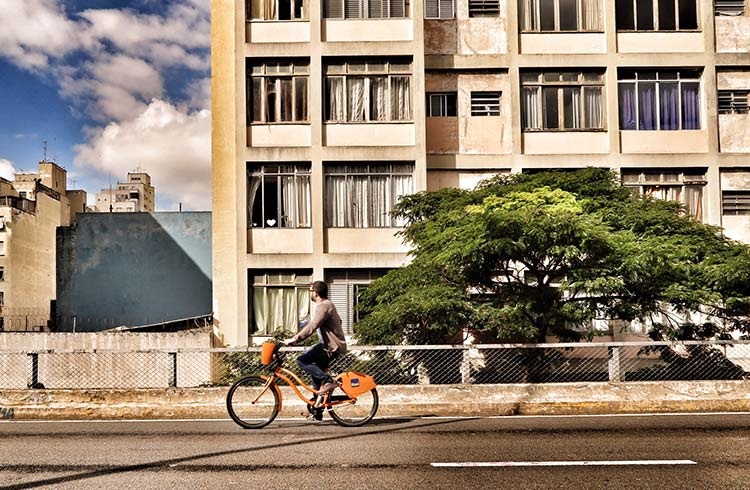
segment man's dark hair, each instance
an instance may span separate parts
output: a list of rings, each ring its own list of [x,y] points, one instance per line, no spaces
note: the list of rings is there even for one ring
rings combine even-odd
[[[316,281],[311,285],[311,289],[315,291],[317,295],[324,299],[328,299],[328,285],[323,281]]]

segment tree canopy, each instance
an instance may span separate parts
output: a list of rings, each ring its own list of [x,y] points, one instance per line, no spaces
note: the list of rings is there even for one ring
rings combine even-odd
[[[578,340],[594,318],[648,321],[653,338],[706,338],[736,330],[748,332],[750,305],[750,247],[722,236],[721,229],[698,222],[678,203],[637,195],[619,184],[616,174],[608,170],[589,168],[580,170],[504,175],[485,181],[474,190],[444,189],[405,196],[393,212],[407,223],[401,235],[411,248],[411,262],[373,282],[362,294],[359,307],[365,318],[355,326],[356,336],[364,343],[440,343],[452,341],[466,328],[495,340],[544,342],[550,334],[562,340]]]

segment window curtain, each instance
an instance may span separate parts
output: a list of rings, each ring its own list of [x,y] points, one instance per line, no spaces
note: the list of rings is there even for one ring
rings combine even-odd
[[[685,204],[689,213],[697,219],[697,220],[702,221],[702,186],[696,185],[685,186]]]
[[[409,172],[409,174],[399,175],[394,175],[392,184],[393,188],[392,194],[394,197],[393,205],[390,210],[397,204],[401,197],[413,193],[413,176],[411,175],[413,172],[413,166],[409,165],[396,165],[394,168],[394,172]],[[389,226],[404,226],[407,222],[402,218],[395,219],[389,218]]]
[[[295,176],[285,175],[281,177],[281,198],[282,206],[279,226],[284,227],[293,228],[298,226],[299,219],[298,221],[299,212],[297,204],[297,195],[295,187]],[[288,171],[286,168],[282,171]]]
[[[682,83],[682,129],[700,129],[700,103],[699,84],[697,83]]]
[[[350,77],[346,79],[347,93],[348,121],[357,122],[363,122],[366,120],[365,89],[365,79],[357,77]]]
[[[389,214],[391,207],[391,198],[389,190],[389,176],[385,175],[381,176],[371,176],[365,177],[368,182],[368,188],[367,201],[361,204],[368,207],[367,211],[365,214],[367,222],[364,227],[386,227],[390,226],[390,218]]]
[[[302,288],[296,288],[297,304],[297,308],[296,323],[292,331],[296,332],[298,327],[299,322],[307,318],[310,314],[310,310],[311,302],[308,287]]]
[[[256,0],[262,2],[263,15],[263,19],[268,20],[276,20],[277,15],[277,11],[276,0]]]
[[[636,121],[637,112],[636,107],[635,84],[629,83],[627,84],[619,84],[619,98],[620,120],[620,130],[637,130]]]
[[[581,119],[581,88],[563,88],[564,120],[566,130],[567,129],[578,129],[582,128]]]
[[[638,106],[639,120],[638,129],[643,130],[657,130],[656,95],[656,88],[654,83],[640,83],[638,86]]]
[[[350,207],[348,202],[347,183],[345,175],[329,175],[326,179],[326,205],[328,220],[328,226],[333,227],[346,227],[348,224],[348,211]]]
[[[261,183],[261,176],[251,176],[248,188],[248,198],[247,202],[248,210],[248,228],[258,226],[262,226],[261,197],[258,191]]]
[[[384,121],[388,119],[388,78],[384,76],[382,77],[372,77],[370,80],[370,120],[379,121]]]
[[[601,0],[582,0],[583,30],[590,31],[598,31],[602,30],[601,26],[599,2]]]
[[[660,120],[660,125],[659,129],[664,130],[680,130],[678,84],[676,83],[663,82],[659,84],[659,92],[660,100],[659,104]]]
[[[327,106],[328,111],[327,120],[336,122],[345,121],[345,106],[344,83],[344,77],[328,77],[326,80]]]
[[[537,22],[538,14],[538,0],[522,0],[521,4],[522,12],[522,31],[538,31],[538,26]]]
[[[410,81],[410,77],[406,76],[395,76],[391,78],[392,88],[393,112],[392,116],[393,120],[404,121],[408,121],[412,119],[411,110]]]
[[[301,227],[311,227],[311,201],[310,176],[296,176],[296,203],[298,211],[297,214],[297,222],[296,226]]]
[[[538,87],[524,87],[522,90],[523,114],[523,129],[539,129],[540,127],[538,105],[539,91]]]
[[[602,89],[598,87],[584,87],[584,105],[586,128],[597,129],[603,128],[602,119],[603,108],[602,105]]]
[[[266,288],[262,287],[253,288],[253,309],[254,331],[260,333],[266,333],[266,328],[267,320],[266,313],[267,309],[266,305],[267,303],[266,296]]]

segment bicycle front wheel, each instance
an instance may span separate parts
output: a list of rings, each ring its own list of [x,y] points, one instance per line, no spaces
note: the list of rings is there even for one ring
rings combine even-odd
[[[369,422],[376,414],[379,404],[378,391],[374,388],[367,392],[360,395],[355,399],[351,399],[339,388],[337,388],[331,393],[330,400],[331,405],[328,412],[334,421],[343,426],[348,427],[354,427],[361,426]]]
[[[245,429],[259,429],[271,423],[278,414],[280,395],[278,386],[274,383],[267,387],[267,380],[256,376],[242,378],[235,382],[229,389],[226,402],[228,412],[233,421]]]

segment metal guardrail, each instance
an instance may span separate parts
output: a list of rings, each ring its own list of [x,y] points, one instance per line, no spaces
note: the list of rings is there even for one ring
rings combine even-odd
[[[354,370],[373,374],[379,384],[492,384],[515,383],[606,382],[685,380],[750,380],[750,341],[690,341],[686,342],[636,342],[415,346],[351,346],[349,352],[332,363],[331,372]],[[243,348],[118,350],[66,350],[0,351],[0,389],[46,388],[51,389],[112,389],[226,386],[242,375],[267,372],[260,362],[260,347]],[[294,360],[303,347],[283,348],[286,355],[285,367],[297,370]]]

